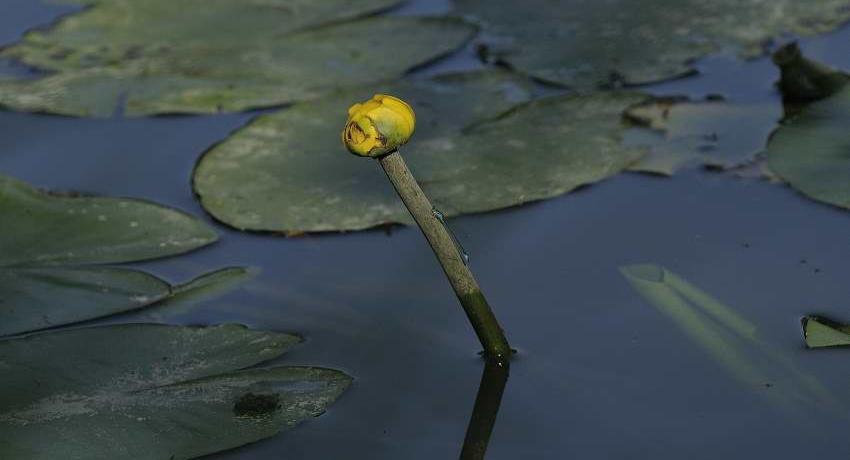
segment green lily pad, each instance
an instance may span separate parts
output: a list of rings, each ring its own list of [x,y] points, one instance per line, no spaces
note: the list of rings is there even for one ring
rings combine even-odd
[[[357,3],[338,0],[299,1],[261,0],[236,1],[228,0],[142,0],[98,1],[84,11],[68,16],[49,29],[27,33],[21,42],[2,51],[0,55],[52,73],[39,80],[0,84],[0,104],[15,110],[48,112],[76,116],[109,116],[119,110],[130,116],[166,113],[212,113],[273,106],[313,98],[339,88],[392,79],[421,64],[452,51],[469,39],[476,30],[473,26],[453,18],[379,17],[351,20],[398,4],[396,0],[371,0]]]
[[[4,294],[0,302],[0,335],[9,335],[92,319],[147,306],[173,295],[168,283],[144,272],[110,267],[87,267],[86,264],[128,262],[175,255],[212,243],[218,237],[209,227],[187,214],[151,203],[132,199],[63,196],[43,192],[13,178],[0,175],[0,215],[4,216],[0,232],[0,291]]]
[[[653,173],[668,176],[687,164],[698,163],[721,169],[736,167],[751,162],[759,152],[763,151],[766,140],[782,116],[782,108],[778,104],[758,103],[749,104],[714,101],[696,102],[674,99],[658,99],[626,110],[626,117],[637,125],[655,131],[657,136],[648,136],[646,130],[634,134],[633,143],[647,146],[651,152],[628,169],[633,171]]]
[[[204,301],[233,289],[252,277],[256,271],[245,267],[230,267],[207,273],[185,283],[174,286],[150,274],[137,270],[109,267],[18,267],[0,268],[0,292],[4,293],[0,301],[0,336],[8,336],[86,321],[145,308],[142,320],[151,321],[162,321],[185,313]]]
[[[0,381],[0,450],[4,458],[49,459],[65,458],[149,460],[193,458],[264,439],[324,412],[349,386],[352,378],[339,371],[306,367],[285,367],[239,370],[279,356],[300,339],[287,334],[249,330],[235,325],[198,328],[138,324],[79,329],[40,334],[0,342],[0,365],[4,377]]]
[[[620,84],[642,84],[683,76],[694,72],[693,61],[710,53],[731,49],[748,58],[764,54],[764,44],[773,38],[789,33],[804,36],[829,31],[845,23],[850,17],[850,3],[846,0],[812,0],[803,2],[796,0],[729,0],[629,1],[533,0],[521,2],[506,0],[456,0],[457,12],[481,24],[492,37],[485,52],[490,59],[502,61],[536,78],[583,89]]]
[[[377,92],[396,95],[411,103],[417,114],[416,132],[402,153],[426,193],[447,216],[498,209],[559,195],[622,171],[645,153],[643,149],[623,147],[620,141],[625,128],[620,115],[626,107],[649,99],[638,93],[609,93],[538,100],[504,112],[529,97],[524,81],[503,72],[487,71],[444,76],[431,80],[398,83],[343,93],[259,117],[202,156],[194,172],[194,186],[204,208],[219,220],[238,229],[274,231],[295,234],[303,232],[357,230],[388,223],[411,223],[411,219],[377,163],[347,154],[339,138],[348,106]]]
[[[114,268],[52,268],[0,268],[0,290],[3,294],[0,304],[0,336],[32,331],[104,316],[144,307],[167,297],[172,292],[169,284],[144,272]]]
[[[210,244],[217,239],[216,233],[200,221],[185,213],[148,202],[132,199],[64,196],[40,191],[21,181],[0,174],[0,213],[3,217],[3,225],[0,231],[0,266],[116,263],[158,258],[179,254]]]
[[[847,346],[850,345],[850,326],[839,324],[828,319],[815,316],[807,316],[802,319],[802,324],[806,346],[809,348],[817,348]]]
[[[768,165],[771,171],[785,181],[792,187],[812,199],[846,209],[850,209],[850,142],[850,85],[846,87],[828,98],[812,103],[804,108],[795,116],[787,120],[774,132],[769,141],[767,149]]]

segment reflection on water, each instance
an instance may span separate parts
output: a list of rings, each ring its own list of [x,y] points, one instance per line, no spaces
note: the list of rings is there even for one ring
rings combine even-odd
[[[509,374],[509,367],[501,365],[490,359],[486,361],[478,391],[476,396],[475,403],[466,434],[460,456],[460,460],[480,460],[484,459],[493,429],[495,425],[498,413]]]

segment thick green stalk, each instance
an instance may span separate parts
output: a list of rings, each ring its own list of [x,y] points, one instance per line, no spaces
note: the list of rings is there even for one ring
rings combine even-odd
[[[499,324],[469,268],[454,239],[415,179],[397,150],[378,159],[380,163],[405,205],[427,239],[443,269],[482,344],[487,357],[502,366],[507,367],[511,353],[511,349]]]

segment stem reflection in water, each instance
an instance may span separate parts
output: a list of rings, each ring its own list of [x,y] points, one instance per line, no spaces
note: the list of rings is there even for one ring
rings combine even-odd
[[[487,359],[473,409],[460,456],[460,460],[480,460],[484,458],[496,420],[509,374],[509,367],[503,365],[492,359]]]

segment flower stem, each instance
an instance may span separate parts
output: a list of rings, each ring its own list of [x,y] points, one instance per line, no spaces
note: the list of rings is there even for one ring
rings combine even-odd
[[[425,236],[433,250],[468,317],[483,347],[487,358],[507,368],[511,353],[511,349],[499,324],[452,236],[443,223],[434,212],[434,208],[415,179],[397,150],[378,159],[400,197]]]

